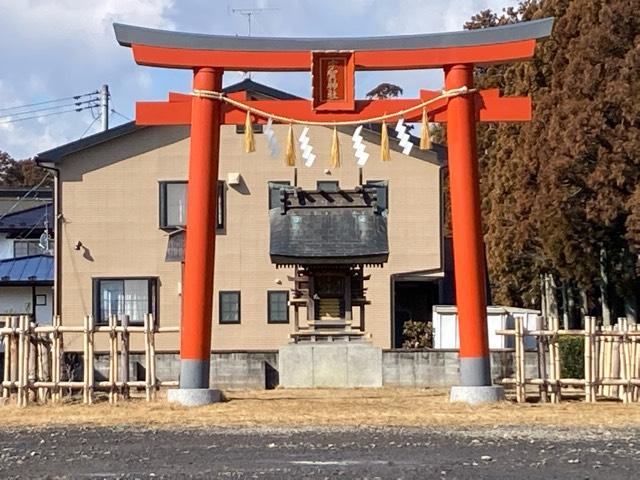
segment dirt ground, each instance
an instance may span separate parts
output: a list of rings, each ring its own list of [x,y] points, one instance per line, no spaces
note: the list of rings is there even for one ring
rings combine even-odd
[[[449,402],[446,390],[416,389],[382,389],[334,390],[330,389],[246,391],[225,392],[227,401],[203,407],[187,408],[169,404],[163,400],[153,403],[136,400],[110,405],[104,401],[88,406],[69,401],[59,405],[32,405],[22,410],[9,404],[0,408],[3,427],[56,426],[108,426],[131,425],[157,428],[226,426],[231,427],[296,427],[309,426],[320,427],[335,426],[339,427],[360,426],[383,427],[462,427],[538,425],[545,426],[590,428],[599,427],[615,428],[640,427],[640,404],[625,405],[617,402],[603,402],[588,404],[578,401],[568,401],[557,404],[517,404],[510,402],[477,406]]]

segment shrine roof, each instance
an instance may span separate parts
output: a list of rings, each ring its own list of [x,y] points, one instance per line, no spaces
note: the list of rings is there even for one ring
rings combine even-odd
[[[305,38],[247,37],[237,36],[200,34],[153,29],[117,23],[113,23],[116,37],[120,45],[127,47],[142,45],[155,47],[197,50],[250,51],[293,51],[338,50],[368,51],[375,50],[403,50],[491,45],[533,39],[540,39],[550,36],[554,18],[543,19],[485,29],[411,35],[373,37]]]
[[[337,264],[380,264],[387,261],[389,253],[387,229],[387,211],[383,199],[377,199],[375,187],[365,187],[351,191],[304,191],[297,188],[289,189],[288,195],[281,189],[280,207],[269,209],[270,229],[270,256],[273,263],[282,265]]]

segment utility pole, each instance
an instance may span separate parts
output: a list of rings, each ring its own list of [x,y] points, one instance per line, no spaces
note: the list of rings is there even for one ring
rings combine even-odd
[[[109,129],[109,89],[107,84],[103,84],[101,88],[99,93],[100,97],[101,117],[101,130],[105,131]]]

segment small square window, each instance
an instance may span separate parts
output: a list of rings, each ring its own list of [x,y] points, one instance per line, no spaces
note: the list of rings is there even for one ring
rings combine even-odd
[[[288,304],[289,296],[289,292],[285,290],[286,291],[268,291],[268,323],[278,324],[279,323],[289,323],[289,308]]]
[[[241,319],[240,298],[240,291],[219,291],[219,324],[239,324]]]

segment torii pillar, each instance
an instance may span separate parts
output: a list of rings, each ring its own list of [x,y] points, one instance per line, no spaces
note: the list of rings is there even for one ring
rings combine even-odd
[[[521,61],[532,58],[537,40],[550,36],[553,18],[493,28],[451,33],[374,38],[295,39],[202,35],[149,29],[119,24],[114,25],[118,43],[131,48],[137,64],[159,67],[188,69],[194,71],[194,89],[220,95],[222,72],[227,71],[312,71],[314,99],[268,100],[251,100],[238,93],[229,95],[246,107],[301,121],[332,122],[345,121],[363,123],[391,112],[408,111],[403,117],[406,122],[420,122],[423,102],[440,96],[440,92],[422,90],[418,99],[355,100],[354,95],[355,71],[444,68],[446,90],[473,89],[473,66]],[[492,386],[487,331],[484,253],[480,212],[479,179],[476,146],[476,122],[529,121],[531,116],[531,100],[527,97],[504,97],[495,89],[466,92],[428,105],[429,121],[447,122],[455,268],[460,340],[460,386],[452,387],[451,398],[471,403],[500,400],[503,396],[502,387]],[[220,398],[219,392],[209,389],[215,233],[215,206],[221,124],[244,124],[246,111],[215,98],[170,93],[169,102],[137,102],[136,123],[143,125],[191,125],[191,134],[181,348],[180,389],[170,391],[170,398],[187,405],[210,403]],[[323,94],[327,63],[340,70],[339,97]],[[264,123],[265,118],[256,117],[255,122]]]

